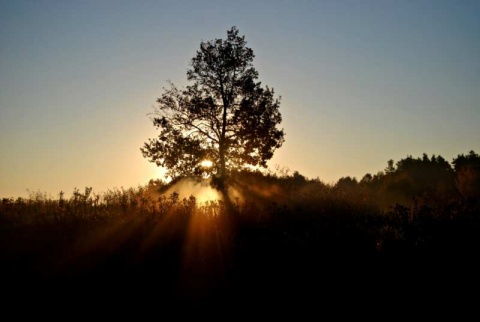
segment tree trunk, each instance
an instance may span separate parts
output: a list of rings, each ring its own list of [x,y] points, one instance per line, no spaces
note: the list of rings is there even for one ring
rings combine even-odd
[[[225,138],[226,132],[227,114],[227,110],[229,106],[229,102],[226,98],[224,90],[222,81],[220,80],[221,89],[221,93],[223,104],[222,126],[222,130],[220,139],[219,150],[220,164],[219,187],[221,192],[226,192],[225,182],[226,178],[226,159],[225,161],[226,145]]]
[[[223,192],[225,189],[226,170],[225,159],[225,151],[223,142],[222,142],[219,149],[220,157],[220,166],[218,180],[218,186],[219,190]]]

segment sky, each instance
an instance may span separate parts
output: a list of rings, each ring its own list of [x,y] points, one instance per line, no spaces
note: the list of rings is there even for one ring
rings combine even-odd
[[[226,37],[226,31],[235,25],[255,53],[254,64],[262,84],[273,88],[281,98],[282,128],[286,131],[285,142],[268,163],[270,168],[297,171],[309,178],[318,178],[326,183],[335,183],[340,177],[351,176],[360,179],[367,173],[374,174],[384,169],[390,159],[397,161],[409,155],[420,157],[423,153],[441,155],[448,161],[471,150],[480,151],[480,1],[406,0],[349,1],[345,0],[239,1],[219,0],[193,1],[92,1],[0,0],[0,197],[28,196],[34,190],[56,195],[61,191],[70,193],[75,188],[93,187],[96,193],[123,187],[128,188],[146,184],[151,179],[162,178],[162,171],[142,156],[140,149],[147,140],[158,135],[149,118],[169,79],[179,86],[187,86],[186,71],[201,42]]]

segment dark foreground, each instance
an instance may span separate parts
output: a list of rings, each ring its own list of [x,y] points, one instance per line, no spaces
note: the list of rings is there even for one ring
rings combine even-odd
[[[401,233],[388,226],[386,218],[330,214],[292,213],[280,208],[263,218],[251,215],[256,213],[253,208],[244,213],[208,215],[201,212],[177,211],[162,215],[124,215],[106,220],[92,219],[30,225],[16,225],[4,222],[0,236],[0,272],[5,307],[30,307],[34,304],[44,308],[66,307],[83,311],[93,308],[111,309],[117,312],[139,307],[143,310],[178,310],[177,314],[190,314],[189,308],[217,312],[228,309],[244,312],[256,308],[279,311],[297,308],[320,310],[331,309],[330,305],[350,306],[355,305],[376,310],[387,305],[397,309],[453,302],[461,299],[466,304],[478,298],[480,237],[477,219],[440,221],[405,228]]]

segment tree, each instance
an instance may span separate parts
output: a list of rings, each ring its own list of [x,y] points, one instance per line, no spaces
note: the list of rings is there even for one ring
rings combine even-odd
[[[393,159],[389,159],[387,163],[387,167],[385,169],[385,173],[387,174],[391,174],[395,172],[394,160]]]
[[[280,99],[275,97],[273,88],[263,87],[258,80],[258,73],[252,65],[254,55],[253,50],[246,46],[245,36],[239,36],[238,30],[234,25],[227,33],[227,38],[201,42],[200,47],[191,61],[191,66],[187,73],[187,80],[193,82],[184,89],[179,89],[172,83],[157,100],[158,106],[152,117],[153,125],[161,131],[157,138],[148,140],[141,149],[144,157],[167,169],[166,175],[173,178],[190,175],[198,176],[213,175],[219,188],[223,188],[224,182],[230,172],[248,165],[266,167],[266,163],[273,155],[275,149],[280,148],[284,141],[284,131],[276,127],[283,120],[279,111]],[[208,167],[202,161],[211,161]]]
[[[465,156],[464,154],[458,155],[453,161],[454,168],[456,175],[456,182],[459,192],[464,196],[472,197],[476,198],[480,198],[480,155],[471,150],[468,155]]]
[[[433,154],[431,158],[424,152],[421,158],[415,158],[410,155],[396,163],[395,167],[392,159],[388,161],[387,174],[382,181],[381,188],[389,200],[401,203],[408,203],[412,202],[414,197],[444,199],[448,196],[451,196],[455,189],[454,184],[454,172],[450,164],[441,155],[435,156]]]

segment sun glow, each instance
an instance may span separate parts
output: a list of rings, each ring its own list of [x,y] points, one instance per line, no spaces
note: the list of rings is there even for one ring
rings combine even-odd
[[[204,160],[201,162],[201,166],[205,168],[209,168],[213,166],[213,162],[209,160]]]
[[[195,197],[198,203],[203,203],[222,199],[221,196],[217,190],[211,186],[209,180],[199,180],[190,178],[186,178],[181,180],[174,185],[165,192],[165,194],[168,198],[174,192],[178,194],[180,199],[187,198],[187,199],[191,196]]]

